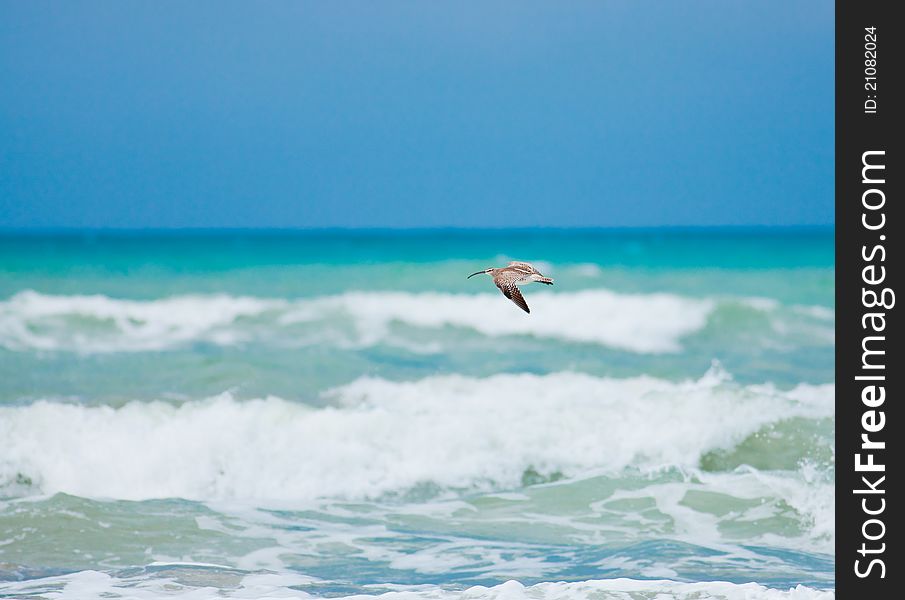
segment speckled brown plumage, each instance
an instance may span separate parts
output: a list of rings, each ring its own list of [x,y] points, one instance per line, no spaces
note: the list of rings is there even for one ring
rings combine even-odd
[[[468,278],[478,274],[490,274],[494,283],[506,297],[527,313],[531,313],[527,304],[517,285],[535,282],[552,285],[553,279],[542,275],[539,271],[530,264],[525,262],[513,261],[508,266],[500,268],[491,268],[471,274]]]

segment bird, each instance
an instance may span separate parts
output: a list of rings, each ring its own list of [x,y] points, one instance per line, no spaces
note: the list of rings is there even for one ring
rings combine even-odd
[[[490,268],[470,274],[467,279],[479,274],[490,274],[494,283],[501,291],[505,297],[509,299],[525,312],[530,314],[530,310],[518,287],[520,285],[533,282],[537,282],[553,286],[553,279],[542,275],[534,266],[527,262],[513,261],[508,266],[500,268]]]

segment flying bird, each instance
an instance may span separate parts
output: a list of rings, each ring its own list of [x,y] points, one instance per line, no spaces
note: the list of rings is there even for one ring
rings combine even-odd
[[[553,286],[553,279],[543,275],[529,263],[514,261],[507,266],[500,268],[490,268],[474,273],[466,278],[481,274],[490,274],[494,283],[506,297],[527,313],[531,311],[517,286],[533,282],[537,282]]]

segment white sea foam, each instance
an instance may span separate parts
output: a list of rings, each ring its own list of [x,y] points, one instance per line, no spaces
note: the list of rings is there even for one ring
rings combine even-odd
[[[541,292],[527,295],[533,313],[529,316],[516,309],[498,294],[463,295],[434,293],[415,294],[396,292],[370,293],[348,293],[341,296],[313,300],[288,313],[281,319],[284,324],[323,318],[324,314],[337,311],[353,316],[363,343],[373,343],[385,337],[389,325],[395,322],[426,328],[450,326],[473,329],[487,336],[525,335],[599,344],[640,353],[672,352],[679,350],[681,338],[702,328],[713,308],[712,301],[686,298],[670,294],[621,294],[598,289],[564,294]]]
[[[571,267],[572,272],[579,276],[593,278],[603,276],[603,270],[599,265],[592,263],[579,263]]]
[[[606,600],[833,600],[836,593],[799,585],[787,590],[773,589],[754,583],[737,584],[720,581],[688,583],[665,580],[638,580],[621,578],[578,582],[551,582],[525,586],[514,579],[492,587],[476,586],[459,591],[433,585],[401,586],[386,584],[368,586],[373,592],[344,596],[345,600],[367,600],[377,598],[384,600],[574,600],[590,598]],[[162,597],[187,600],[200,600],[210,598],[274,599],[279,598],[310,599],[318,596],[303,590],[312,579],[293,573],[252,573],[240,576],[234,572],[197,574],[186,581],[177,577],[117,576],[102,572],[89,570],[65,575],[21,582],[0,583],[0,591],[36,598],[58,598],[62,600],[109,597],[125,597],[140,600],[148,600]]]
[[[464,294],[385,292],[350,292],[340,295],[291,300],[213,295],[180,296],[144,301],[115,299],[104,296],[55,296],[25,290],[0,304],[0,346],[14,350],[54,350],[88,352],[108,352],[162,350],[194,342],[230,345],[253,339],[289,340],[283,332],[287,327],[306,325],[322,328],[322,335],[310,337],[311,343],[340,338],[353,345],[374,345],[390,339],[393,324],[434,329],[451,326],[473,330],[487,336],[524,335],[598,344],[639,353],[678,352],[682,338],[703,328],[714,306],[713,301],[666,294],[621,294],[602,289],[556,294],[537,289],[526,293],[533,314],[525,315],[499,294]],[[351,337],[338,336],[335,328],[354,331]]]
[[[241,318],[254,316],[285,306],[285,301],[221,295],[194,295],[173,297],[149,301],[115,299],[100,295],[83,295],[65,296],[41,294],[33,291],[23,291],[0,304],[0,344],[8,349],[67,350],[94,352],[157,350],[200,339],[225,345],[235,343],[241,339],[241,332],[232,326]]]
[[[739,387],[717,371],[696,381],[672,382],[644,376],[627,379],[599,378],[575,373],[502,375],[481,379],[442,375],[408,383],[364,378],[325,394],[331,406],[318,409],[274,397],[240,402],[227,395],[175,405],[163,402],[131,402],[120,408],[83,406],[42,401],[25,406],[0,408],[0,437],[5,443],[0,459],[0,482],[8,484],[26,477],[42,492],[66,492],[82,496],[139,499],[156,497],[290,499],[326,497],[365,498],[406,491],[426,482],[442,488],[497,490],[518,487],[525,471],[573,476],[589,472],[617,472],[628,467],[651,471],[664,467],[695,468],[704,453],[717,448],[730,448],[766,424],[793,417],[820,418],[833,415],[833,385],[801,386],[788,393],[766,386]]]
[[[833,321],[835,318],[835,310],[822,306],[815,306],[797,305],[793,307],[796,312],[822,320],[827,321]]]

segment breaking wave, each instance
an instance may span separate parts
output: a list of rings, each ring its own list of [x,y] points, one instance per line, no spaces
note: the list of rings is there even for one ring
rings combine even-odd
[[[602,289],[555,294],[541,291],[527,296],[534,312],[528,317],[497,294],[460,295],[439,293],[361,292],[293,300],[222,295],[189,295],[142,301],[117,299],[101,295],[48,295],[26,290],[0,303],[0,346],[15,351],[62,351],[88,353],[159,351],[197,343],[228,346],[259,341],[287,345],[330,343],[352,347],[371,346],[401,337],[397,327],[437,330],[450,327],[475,332],[484,336],[530,336],[571,342],[592,343],[635,353],[665,353],[681,351],[683,338],[702,330],[714,314],[720,323],[740,311],[756,314],[778,314],[779,306],[750,299],[697,299],[671,294],[622,294]],[[790,307],[787,312],[795,318],[773,319],[764,325],[741,318],[738,326],[766,327],[783,336],[788,328],[809,327],[809,336],[819,334],[832,344],[832,311],[821,307]]]
[[[213,565],[179,564],[160,564],[146,569],[158,575],[152,578],[146,575],[125,573],[120,576],[91,570],[59,576],[0,585],[0,590],[32,597],[48,592],[63,600],[126,596],[140,600],[162,597],[187,600],[209,596],[213,588],[203,588],[205,583],[216,586],[227,582],[231,584],[227,589],[217,591],[217,597],[234,598],[285,598],[308,599],[315,597],[308,590],[319,583],[310,577],[293,573],[246,573]],[[655,600],[668,598],[672,600],[834,600],[834,592],[820,590],[801,585],[787,590],[772,589],[755,583],[738,584],[720,581],[688,583],[665,580],[641,580],[621,578],[576,582],[548,582],[527,586],[513,580],[491,587],[475,586],[462,590],[446,589],[440,586],[424,585],[410,587],[387,584],[371,585],[368,593],[343,596],[332,592],[329,597],[361,600],[378,597],[385,600],[574,600],[589,598],[600,600]]]
[[[0,462],[0,486],[24,482],[45,493],[62,492],[83,496],[140,499],[157,497],[291,499],[327,497],[370,498],[402,493],[427,484],[443,489],[487,491],[519,487],[527,475],[543,480],[636,470],[642,473],[671,468],[711,467],[724,470],[747,464],[743,448],[760,432],[773,437],[796,434],[777,432],[776,425],[796,419],[811,421],[833,417],[834,385],[802,385],[784,392],[769,385],[739,386],[716,368],[698,380],[677,383],[645,376],[626,379],[600,378],[576,373],[501,375],[484,378],[436,376],[409,383],[363,378],[324,394],[329,406],[316,408],[275,397],[240,402],[228,394],[181,404],[130,402],[119,408],[41,401],[25,406],[0,408],[0,439],[5,440]],[[816,451],[811,445],[832,442],[808,437],[783,444],[775,465],[760,457],[762,468],[789,468],[788,452],[804,460]]]

